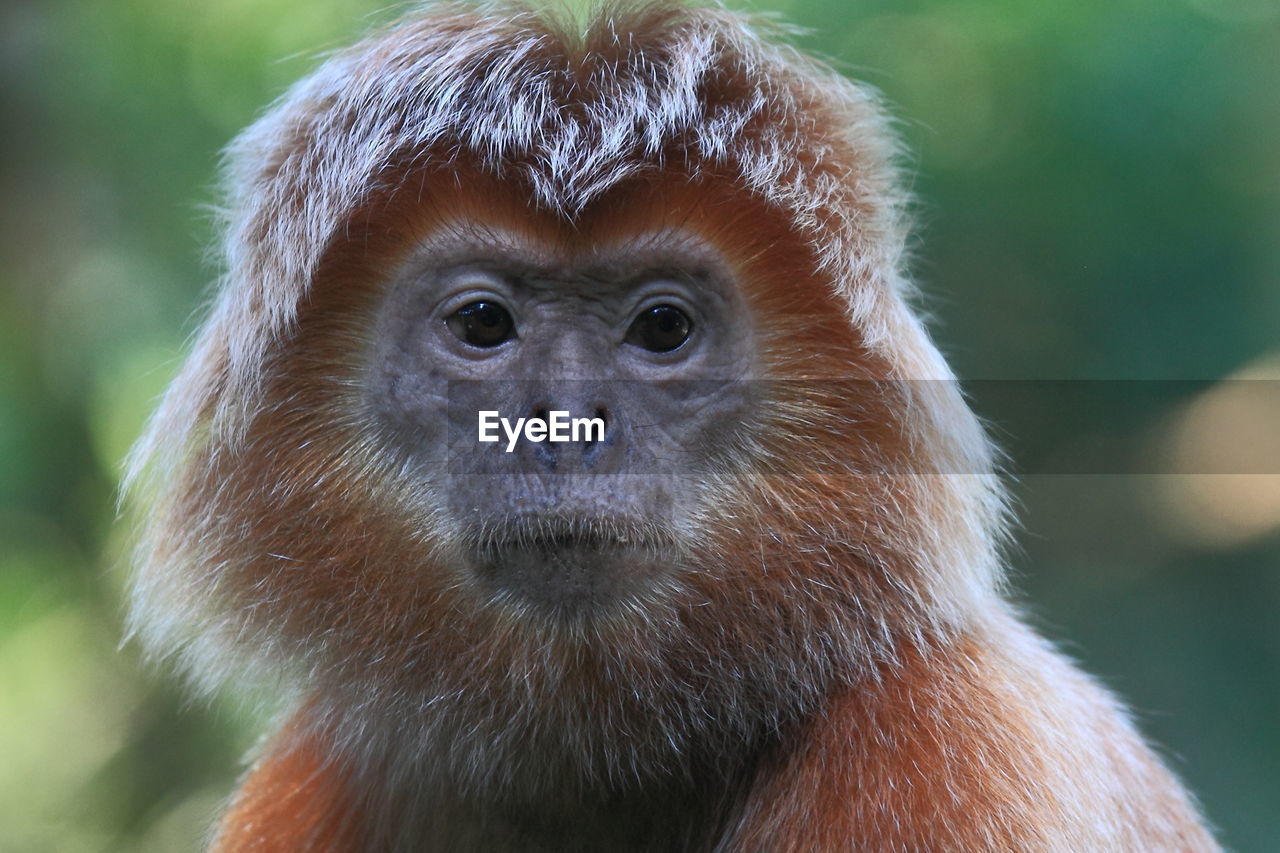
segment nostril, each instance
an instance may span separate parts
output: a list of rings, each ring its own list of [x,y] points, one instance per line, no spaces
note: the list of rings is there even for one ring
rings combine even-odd
[[[594,411],[593,417],[600,420],[603,425],[602,429],[599,431],[600,439],[603,440],[607,434],[610,426],[610,417],[607,409],[603,407],[596,407]],[[593,443],[594,440],[589,438],[587,443]]]
[[[547,405],[544,404],[535,406],[532,413],[532,418],[546,422],[550,421],[550,411]]]

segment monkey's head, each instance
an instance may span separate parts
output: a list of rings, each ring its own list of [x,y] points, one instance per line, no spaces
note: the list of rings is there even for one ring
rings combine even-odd
[[[838,683],[854,684],[889,654],[895,637],[929,638],[978,617],[993,593],[1000,504],[986,442],[908,304],[902,279],[903,219],[887,126],[869,92],[765,38],[728,11],[650,6],[600,13],[580,36],[529,11],[433,6],[329,59],[240,137],[230,152],[226,279],[213,312],[135,456],[134,487],[151,502],[135,578],[135,622],[154,651],[175,655],[212,685],[249,673],[281,676],[371,756],[445,761],[461,783],[646,778],[775,732]],[[559,422],[569,441],[513,439],[501,422]]]

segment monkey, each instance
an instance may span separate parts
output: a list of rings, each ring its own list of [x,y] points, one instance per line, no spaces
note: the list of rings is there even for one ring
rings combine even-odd
[[[908,203],[886,111],[872,91],[795,50],[768,24],[735,11],[663,1],[600,7],[578,25],[521,5],[429,3],[327,59],[230,144],[226,164],[225,277],[190,352],[134,451],[126,484],[141,510],[129,629],[203,691],[246,683],[277,691],[281,715],[211,834],[215,851],[1207,851],[1219,849],[1193,798],[1136,730],[1125,707],[1032,629],[1005,587],[1002,553],[1012,524],[994,449],[922,322],[907,266]],[[548,438],[566,418],[593,428],[557,442]],[[509,442],[482,440],[498,422],[522,425]]]

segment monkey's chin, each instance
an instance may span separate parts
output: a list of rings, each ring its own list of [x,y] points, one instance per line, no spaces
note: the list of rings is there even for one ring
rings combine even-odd
[[[655,592],[672,564],[671,549],[659,546],[650,539],[616,531],[585,530],[579,525],[557,530],[555,526],[489,543],[477,550],[472,560],[476,578],[494,597],[506,603],[542,612],[551,617],[573,620],[604,618]]]

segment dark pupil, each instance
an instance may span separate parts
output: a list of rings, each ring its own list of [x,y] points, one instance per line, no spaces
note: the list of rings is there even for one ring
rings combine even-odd
[[[692,327],[691,319],[680,309],[667,305],[662,305],[650,309],[639,315],[633,323],[627,335],[627,341],[646,350],[657,352],[667,352],[680,347],[689,337]]]
[[[466,305],[447,318],[446,322],[457,337],[472,346],[486,348],[497,346],[511,337],[514,323],[511,316],[507,310],[500,305],[492,302],[477,301]]]

